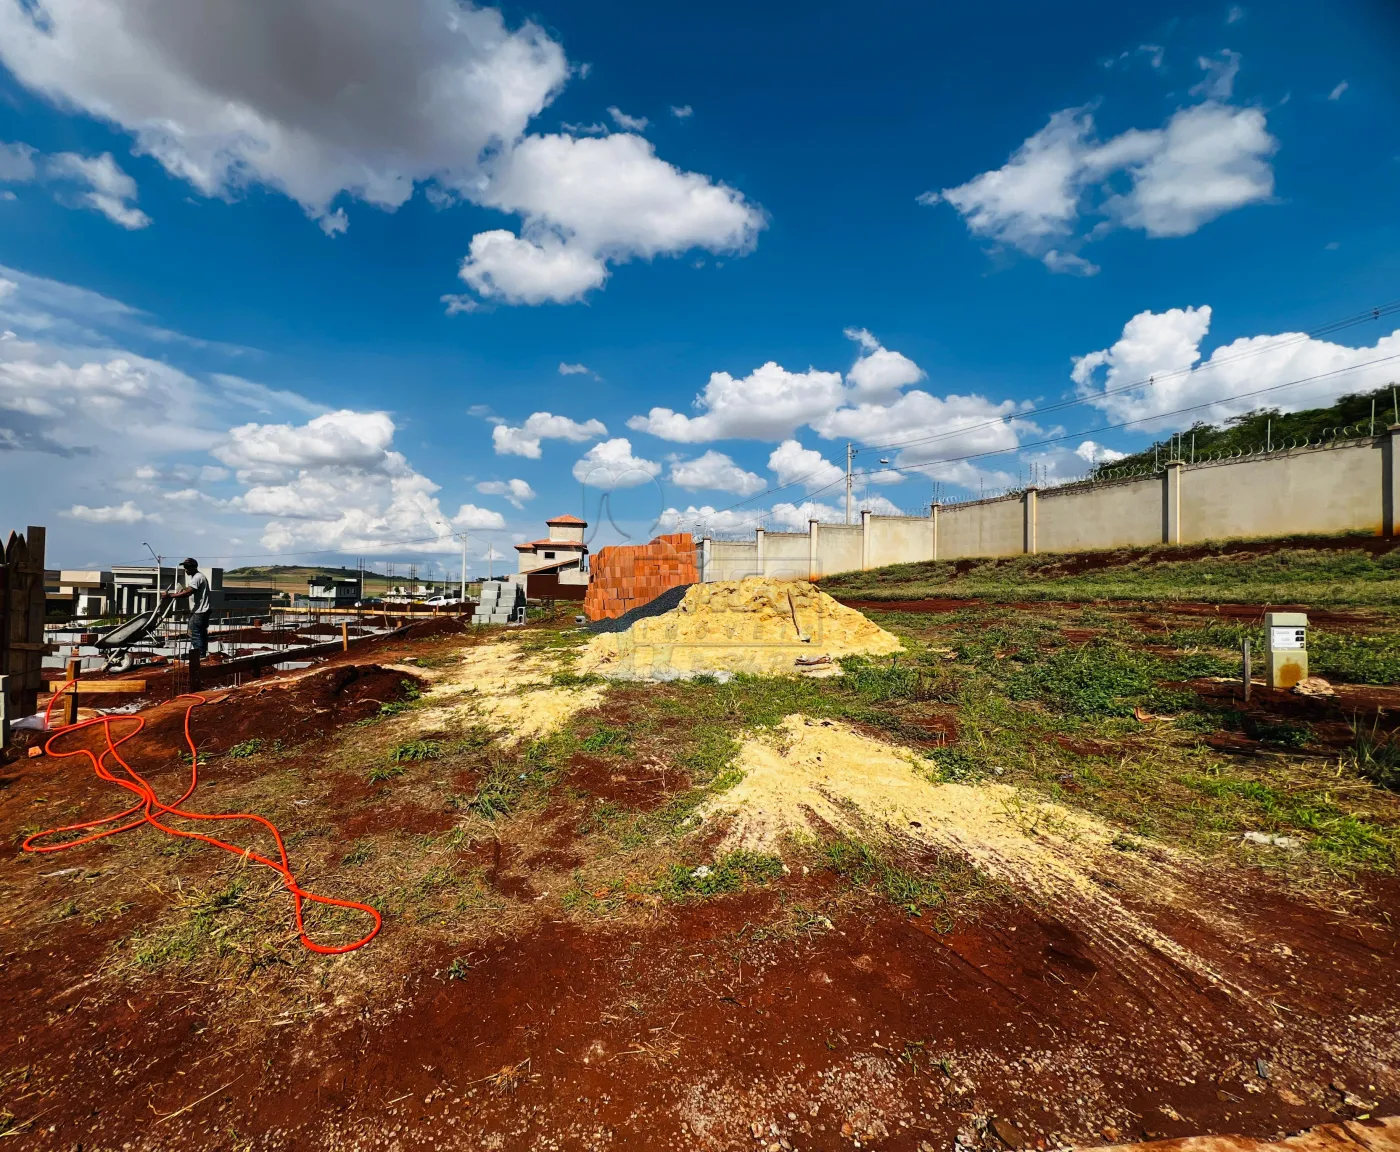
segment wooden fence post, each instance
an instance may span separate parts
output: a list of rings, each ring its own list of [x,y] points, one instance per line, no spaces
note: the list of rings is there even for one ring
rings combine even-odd
[[[62,721],[65,726],[76,724],[78,719],[78,693],[76,687],[76,681],[80,678],[81,664],[80,658],[74,657],[68,660],[66,667],[65,681],[75,681],[74,685],[68,690],[62,703]]]

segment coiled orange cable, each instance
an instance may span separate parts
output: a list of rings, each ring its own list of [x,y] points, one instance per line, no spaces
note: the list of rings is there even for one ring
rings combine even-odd
[[[138,802],[125,810],[103,818],[38,832],[26,838],[21,846],[25,852],[50,853],[76,847],[147,824],[169,835],[202,841],[268,867],[278,873],[294,899],[295,921],[300,942],[310,951],[325,955],[345,954],[365,946],[379,933],[383,922],[379,912],[367,904],[315,894],[301,887],[294,877],[280,832],[268,819],[252,813],[204,813],[184,810],[181,806],[194,792],[198,783],[198,754],[190,732],[191,713],[208,701],[198,694],[183,694],[178,698],[192,700],[184,715],[184,734],[192,756],[190,784],[173,804],[161,803],[151,785],[124,760],[117,748],[136,736],[146,724],[140,715],[99,716],[58,729],[45,743],[45,753],[58,759],[79,755],[88,756],[98,777],[136,794]],[[305,901],[360,911],[373,918],[374,926],[366,935],[344,946],[327,946],[316,943],[306,934],[302,910]],[[257,822],[269,831],[277,846],[279,860],[274,860],[249,848],[242,848],[215,837],[169,826],[156,817],[167,815],[190,820],[240,820]],[[101,724],[107,746],[100,756],[85,748],[56,752],[54,743],[68,734]],[[90,832],[83,836],[49,846],[35,843],[48,837],[70,832]],[[51,700],[45,713],[46,728],[55,703],[74,682],[70,680]],[[112,726],[125,720],[135,725],[117,739],[113,738]],[[106,763],[109,756],[124,770],[129,780],[115,776]],[[105,827],[119,821],[128,821],[113,827]]]

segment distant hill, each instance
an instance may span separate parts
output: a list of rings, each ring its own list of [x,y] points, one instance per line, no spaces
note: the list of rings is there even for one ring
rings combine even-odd
[[[330,566],[267,565],[263,566],[246,566],[224,571],[225,584],[257,586],[273,586],[279,590],[305,595],[309,581],[315,577],[356,578],[359,574],[358,569]],[[365,594],[374,595],[388,587],[390,582],[386,576],[365,572]],[[395,576],[395,582],[406,580],[406,576]]]
[[[278,591],[306,595],[308,582],[315,577],[356,578],[360,571],[350,567],[290,565],[266,565],[262,566],[247,566],[225,570],[224,580],[227,585],[244,586],[275,587]],[[379,596],[394,585],[406,585],[409,581],[407,564],[402,564],[404,571],[396,573],[392,580],[384,574],[365,571],[364,596]],[[420,582],[439,587],[447,585],[456,586],[454,582],[420,577]],[[479,578],[469,581],[469,586],[477,582]]]
[[[1173,439],[1179,436],[1181,459],[1190,461],[1193,448],[1196,459],[1213,454],[1263,448],[1271,439],[1274,448],[1293,441],[1315,442],[1341,428],[1361,424],[1363,432],[1369,427],[1374,407],[1375,429],[1381,430],[1393,423],[1400,423],[1400,415],[1395,410],[1395,394],[1390,385],[1373,391],[1344,396],[1331,406],[1284,413],[1272,408],[1261,408],[1231,419],[1220,425],[1197,422],[1186,429],[1158,441],[1151,447],[1122,459],[1097,466],[1091,474],[1096,477],[1173,458]]]

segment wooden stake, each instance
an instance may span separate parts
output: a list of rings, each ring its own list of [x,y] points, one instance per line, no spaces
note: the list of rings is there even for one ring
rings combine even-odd
[[[1249,639],[1244,639],[1242,647],[1242,666],[1243,698],[1247,703],[1251,698],[1252,679],[1251,652],[1251,643]]]
[[[343,651],[348,652],[349,643],[348,630],[348,621],[342,620],[341,630],[342,632],[342,647]]]
[[[65,696],[62,708],[63,725],[74,725],[77,721],[78,704],[76,692],[71,692]],[[66,680],[75,681],[80,677],[81,661],[74,656],[67,661]]]

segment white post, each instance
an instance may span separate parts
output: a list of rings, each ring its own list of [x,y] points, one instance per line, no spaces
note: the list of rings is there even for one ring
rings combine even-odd
[[[938,560],[939,544],[939,516],[941,507],[941,503],[934,503],[931,508],[932,534],[932,553],[931,558],[934,562]]]
[[[867,570],[869,566],[869,529],[871,514],[870,510],[864,509],[861,513],[861,565],[862,571]]]
[[[467,594],[467,558],[468,534],[463,533],[461,537],[462,541],[460,599],[465,605]]]
[[[819,521],[815,519],[809,519],[809,570],[808,577],[809,581],[817,579],[819,575],[818,569],[818,542],[817,538]]]
[[[756,544],[756,565],[757,569],[756,574],[760,576],[766,576],[765,553],[765,529],[759,526],[756,530],[755,546]]]

